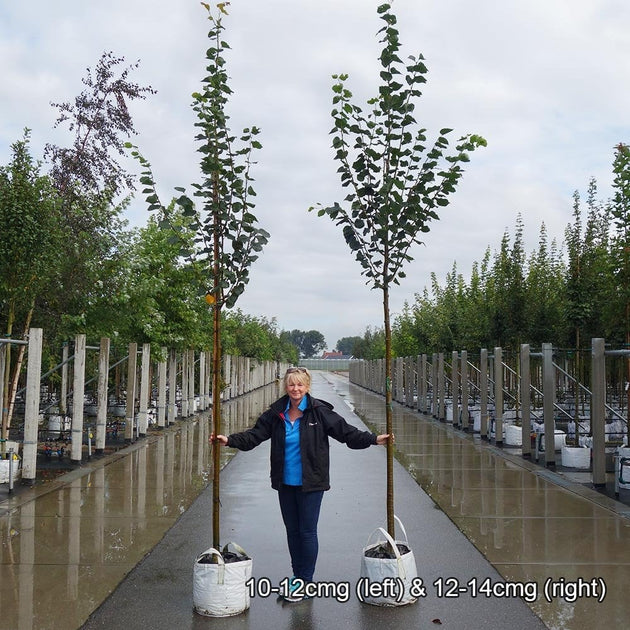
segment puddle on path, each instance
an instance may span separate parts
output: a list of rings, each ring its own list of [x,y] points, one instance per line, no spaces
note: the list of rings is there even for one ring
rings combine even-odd
[[[39,487],[30,500],[28,489],[3,502],[0,520],[0,629],[21,630],[66,630],[79,627],[125,576],[155,545],[211,481],[210,416],[206,413],[175,425],[130,446],[126,455],[110,460],[93,460],[66,476],[67,483],[58,489],[47,491]],[[274,384],[224,404],[222,408],[222,432],[227,433],[245,429],[278,396],[279,384]],[[234,453],[233,449],[222,449],[222,466]]]
[[[548,472],[504,456],[468,435],[429,417],[394,403],[393,425],[396,438],[396,457],[425,491],[515,589],[531,584],[538,597],[528,604],[549,628],[561,630],[584,630],[596,627],[618,627],[625,624],[628,612],[627,585],[630,581],[630,519],[623,516],[624,510],[609,499],[559,478],[559,483],[552,483]],[[346,378],[330,375],[329,380],[353,411],[376,433],[385,433],[385,399],[362,388],[349,384]]]

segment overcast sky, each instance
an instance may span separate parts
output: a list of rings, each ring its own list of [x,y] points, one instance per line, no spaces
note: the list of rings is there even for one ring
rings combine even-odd
[[[589,177],[597,177],[602,198],[609,198],[614,145],[629,141],[630,1],[618,0],[394,0],[404,57],[422,52],[429,70],[428,81],[415,111],[431,138],[441,127],[452,127],[454,139],[469,132],[484,135],[489,145],[474,154],[455,197],[433,225],[424,245],[416,247],[403,284],[392,292],[394,314],[429,284],[431,271],[442,281],[455,262],[466,277],[489,245],[495,251],[506,228],[512,236],[518,212],[523,216],[527,252],[536,248],[541,223],[545,223],[550,238],[562,241],[564,228],[571,220],[572,192],[577,189],[585,193]],[[331,350],[341,337],[363,334],[367,326],[383,326],[381,294],[369,289],[337,226],[306,209],[318,202],[327,205],[344,198],[330,144],[332,74],[344,72],[358,105],[377,94],[380,46],[376,33],[383,23],[376,14],[377,0],[232,0],[224,34],[232,49],[226,57],[233,95],[228,108],[233,133],[253,124],[260,127],[263,147],[254,171],[258,222],[272,234],[270,243],[252,269],[250,285],[237,304],[246,313],[276,318],[279,329],[320,330]],[[141,65],[131,78],[158,91],[145,102],[135,104],[132,111],[139,134],[134,140],[153,167],[163,201],[169,201],[175,186],[188,186],[199,179],[190,94],[201,87],[209,23],[198,0],[28,0],[0,0],[0,163],[7,163],[10,144],[21,137],[24,126],[32,129],[32,153],[39,157],[45,142],[68,143],[68,137],[52,129],[57,113],[48,103],[72,100],[82,89],[81,79],[105,49]],[[131,225],[144,226],[148,213],[140,197],[126,213]]]

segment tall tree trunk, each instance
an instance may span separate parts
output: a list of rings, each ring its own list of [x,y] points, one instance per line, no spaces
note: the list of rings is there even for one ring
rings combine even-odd
[[[18,348],[17,358],[9,388],[8,397],[8,407],[6,427],[7,433],[10,428],[14,410],[20,373],[21,371],[27,346],[21,344]],[[34,307],[32,306],[27,315],[22,338],[25,342],[27,340]]]
[[[212,407],[213,429],[215,437],[221,433],[221,364],[222,360],[221,337],[221,323],[220,319],[222,302],[222,290],[220,286],[220,219],[218,215],[219,197],[219,188],[218,173],[214,172],[213,177],[213,199],[214,203],[213,232],[213,294],[214,298],[213,313],[213,376]],[[213,547],[218,550],[220,543],[220,449],[216,443],[213,454]]]
[[[395,539],[394,502],[393,463],[394,456],[393,449],[393,440],[392,436],[393,430],[392,387],[391,350],[391,332],[389,302],[389,289],[386,281],[383,288],[383,302],[385,337],[385,373],[386,387],[385,392],[386,414],[386,431],[389,435],[387,446],[387,499],[386,503],[387,515],[387,530],[391,537]]]
[[[627,412],[626,419],[626,443],[630,444],[630,356],[626,360],[626,397],[627,395],[626,408]],[[630,302],[627,302],[626,307],[626,349],[630,349]]]
[[[6,344],[4,381],[0,385],[3,389],[4,393],[3,399],[3,407],[0,413],[1,417],[1,438],[7,440],[15,405],[19,377],[26,349],[26,345],[21,345],[20,344],[15,365],[11,373],[11,344]],[[9,310],[6,335],[9,339],[11,337],[15,320],[15,313],[14,304],[10,303]],[[35,306],[31,306],[26,319],[23,334],[23,340],[27,339],[33,312]]]
[[[10,394],[9,390],[10,380],[11,352],[11,344],[6,344],[5,357],[5,369],[3,377],[3,381],[0,385],[3,389],[4,394],[2,398],[3,404],[0,411],[2,430],[2,439],[8,439],[8,430],[10,425],[9,414],[9,406]],[[6,334],[7,338],[11,337],[15,315],[14,303],[10,300],[8,313]]]
[[[577,327],[576,334],[576,356],[574,391],[575,403],[574,415],[575,431],[575,446],[579,446],[579,419],[580,415],[579,404],[579,398],[580,394],[579,383],[582,382],[581,375],[581,352],[580,348],[581,340],[579,327]]]
[[[221,390],[221,355],[220,332],[220,307],[215,303],[213,313],[213,353],[212,362],[213,366],[212,383],[212,412],[213,432],[215,436],[220,434],[221,428],[221,410],[220,406]],[[219,550],[220,540],[220,449],[218,444],[214,444],[213,452],[213,547]]]

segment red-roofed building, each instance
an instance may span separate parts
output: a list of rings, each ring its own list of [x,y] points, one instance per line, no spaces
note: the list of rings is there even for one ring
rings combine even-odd
[[[343,352],[339,351],[326,351],[322,354],[321,358],[324,359],[349,359],[352,358],[348,355],[344,355]]]

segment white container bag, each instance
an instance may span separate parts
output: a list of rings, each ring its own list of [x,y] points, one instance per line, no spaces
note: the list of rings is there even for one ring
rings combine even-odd
[[[518,446],[522,446],[522,428],[523,427],[511,424],[507,424],[505,427],[505,441],[507,445]]]
[[[371,582],[383,583],[386,578],[394,578],[402,588],[397,597],[382,595],[366,596],[362,597],[362,601],[369,604],[383,606],[401,606],[415,602],[417,598],[410,593],[414,581],[417,577],[417,571],[414,554],[409,546],[405,529],[399,518],[395,516],[394,517],[399,526],[404,538],[400,540],[394,540],[384,528],[376,528],[369,537],[362,554],[360,575],[362,579],[367,579]],[[365,556],[366,552],[381,545],[388,542],[395,555],[395,558],[376,558]],[[410,550],[406,553],[401,555],[396,543],[401,543]],[[380,533],[384,537],[379,541],[375,543],[370,542],[376,533]]]
[[[586,447],[578,447],[566,445],[563,445],[561,451],[561,458],[562,466],[580,469],[589,469],[591,465],[591,449]]]
[[[252,574],[252,561],[241,547],[234,543],[229,543],[223,547],[223,554],[214,548],[210,548],[197,556],[193,571],[193,601],[194,611],[200,615],[216,617],[231,616],[239,614],[249,608],[250,604],[249,590],[246,585]],[[230,544],[238,554],[246,558],[235,562],[225,562],[223,555],[227,552]],[[202,562],[210,557],[216,559],[215,563]]]

